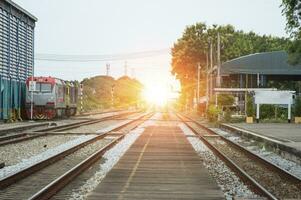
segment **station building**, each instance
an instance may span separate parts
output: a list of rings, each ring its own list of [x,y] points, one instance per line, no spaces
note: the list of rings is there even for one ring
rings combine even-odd
[[[22,8],[11,0],[1,0],[0,3],[0,120],[12,120],[21,119],[21,115],[24,104],[26,87],[25,82],[27,78],[33,74],[34,66],[34,29],[37,18]]]
[[[288,54],[284,51],[275,51],[271,52],[258,53],[245,56],[234,59],[226,62],[222,64],[221,69],[221,83],[222,87],[231,88],[271,88],[271,87],[284,90],[294,90],[301,95],[301,64],[295,65],[290,65],[288,62]]]
[[[246,100],[245,102],[247,92],[258,90],[270,89],[295,91],[297,95],[301,95],[301,64],[291,65],[288,62],[288,54],[284,51],[275,51],[271,52],[256,53],[244,56],[225,62],[221,65],[220,72],[220,87],[216,87],[217,73],[217,66],[211,72],[212,81],[209,89],[210,91],[209,99],[214,92],[218,94],[229,93],[234,94],[237,100],[236,105],[239,105],[239,110],[245,112],[246,104]]]

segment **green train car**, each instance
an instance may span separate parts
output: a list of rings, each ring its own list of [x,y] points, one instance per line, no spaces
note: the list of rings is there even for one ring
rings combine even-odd
[[[0,120],[11,121],[21,119],[21,114],[24,110],[26,93],[26,79],[32,75],[34,66],[34,29],[37,18],[10,0],[1,0],[0,3]]]

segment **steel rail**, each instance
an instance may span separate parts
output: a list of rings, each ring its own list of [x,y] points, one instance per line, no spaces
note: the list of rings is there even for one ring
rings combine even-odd
[[[21,170],[9,175],[5,177],[0,180],[0,189],[1,189],[5,188],[14,183],[30,175],[35,172],[40,170],[53,163],[73,153],[79,149],[104,137],[110,133],[115,132],[133,123],[142,119],[146,116],[151,115],[149,114],[145,114],[141,116],[140,116],[136,119],[132,120],[109,131],[101,134],[92,138],[73,147],[59,153],[50,157],[47,159],[41,161]]]
[[[210,129],[201,124],[195,120],[192,119],[186,116],[185,117],[190,121],[194,123],[199,127],[206,131],[208,131],[212,134],[217,135],[225,142],[239,149],[245,153],[249,156],[255,159],[263,164],[268,166],[269,168],[278,173],[283,174],[284,174],[285,178],[289,178],[290,180],[291,181],[297,184],[299,184],[301,183],[301,179],[293,174],[269,161],[262,157],[262,156],[255,154],[246,148],[237,143],[234,142],[225,137],[225,136],[218,134]]]
[[[31,124],[29,125],[16,127],[4,129],[0,129],[0,136],[3,135],[5,135],[9,133],[13,133],[22,131],[34,128],[44,126],[46,126],[50,123],[46,122],[42,122],[44,123],[35,124]],[[92,113],[85,113],[78,115],[75,116],[70,118],[71,119],[76,119],[85,116],[97,115],[109,113],[113,113],[122,111],[124,110],[115,110],[113,111],[96,112]],[[1,142],[1,139],[0,140]]]
[[[190,125],[189,126],[189,122],[192,122],[198,125],[204,130],[210,132],[212,135],[212,131],[206,127],[199,124],[194,120],[187,118],[189,119],[188,121],[183,119],[183,118],[180,114],[176,113],[176,114],[183,123],[195,134],[199,137],[210,150],[222,160],[223,160],[226,165],[232,170],[236,173],[236,175],[240,177],[243,182],[250,186],[251,189],[256,193],[262,196],[272,200],[276,200],[278,199],[265,188],[262,186],[242,169],[236,164],[228,157],[211,144],[205,137],[201,135]],[[216,132],[215,135],[217,135]]]
[[[44,132],[54,131],[55,132],[64,131],[72,129],[78,128],[85,125],[89,125],[101,122],[108,120],[112,120],[120,117],[138,113],[138,111],[136,112],[130,112],[118,114],[111,116],[105,117],[98,119],[93,119],[85,121],[72,123],[54,127],[47,128],[39,130],[34,131],[31,133],[22,133],[0,137],[0,146],[16,143],[24,141],[47,135],[48,134]]]
[[[77,165],[64,174],[59,177],[55,180],[42,189],[32,196],[29,200],[44,200],[49,199],[58,192],[62,189],[69,183],[82,173],[102,157],[103,153],[113,146],[125,136],[123,134],[116,139],[104,147],[93,154]],[[133,128],[132,126],[131,130],[134,129],[145,121],[153,115],[153,113],[149,114],[147,114],[142,116],[137,119],[135,119],[132,121],[117,128],[119,129],[113,131],[118,131],[118,130],[131,124],[135,122],[140,121],[138,125],[137,123]]]

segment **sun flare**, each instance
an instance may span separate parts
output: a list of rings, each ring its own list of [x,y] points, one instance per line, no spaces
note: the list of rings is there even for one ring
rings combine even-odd
[[[150,104],[152,104],[158,106],[162,106],[166,105],[166,104],[168,100],[168,96],[169,92],[167,87],[163,85],[155,84],[154,85],[148,86],[146,86],[143,92],[143,96],[146,102],[147,102]]]

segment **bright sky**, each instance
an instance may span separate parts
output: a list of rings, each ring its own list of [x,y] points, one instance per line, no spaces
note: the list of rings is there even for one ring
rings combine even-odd
[[[270,34],[278,36],[285,36],[285,20],[281,13],[281,0],[125,0],[25,0],[13,0],[39,19],[36,25],[35,40],[35,53],[94,55],[118,54],[166,49],[170,48],[181,35],[185,27],[200,21],[209,24],[233,24],[236,28],[248,31],[254,31],[261,34]],[[35,61],[35,75],[50,75],[65,79],[76,79],[81,80],[86,77],[105,75],[107,62],[88,62],[82,63]],[[172,79],[169,73],[171,58],[167,49],[165,53],[152,57],[136,59],[127,59],[128,74],[131,75],[131,68],[135,68],[135,76],[144,83],[164,81],[168,84]],[[124,74],[124,64],[125,60],[109,62],[111,66],[111,76],[118,77]]]

